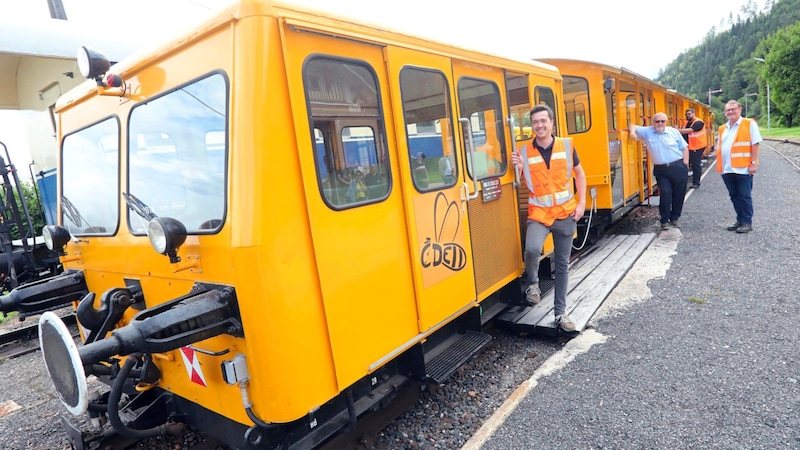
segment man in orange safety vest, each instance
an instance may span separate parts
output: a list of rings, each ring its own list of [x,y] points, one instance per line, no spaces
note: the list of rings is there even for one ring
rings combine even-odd
[[[531,124],[535,137],[530,153],[525,146],[521,149],[522,153],[512,152],[512,162],[518,171],[523,171],[529,193],[524,258],[529,284],[526,290],[526,300],[532,304],[539,303],[541,294],[538,283],[539,260],[547,234],[553,234],[555,276],[554,299],[555,323],[564,330],[570,332],[576,329],[574,322],[566,313],[566,297],[568,286],[568,267],[573,238],[577,228],[577,223],[584,214],[586,198],[586,176],[571,140],[553,136],[554,116],[552,109],[545,105],[537,105],[530,112]],[[573,176],[575,187],[573,191]]]

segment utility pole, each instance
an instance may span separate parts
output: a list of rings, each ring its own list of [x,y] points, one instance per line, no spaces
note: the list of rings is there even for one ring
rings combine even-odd
[[[766,84],[767,90],[767,110],[768,126],[768,130],[770,130],[770,87],[769,83]],[[760,62],[765,63],[765,59],[764,58],[760,58],[754,57],[753,59]]]
[[[724,91],[722,89],[718,89],[714,90],[709,89],[708,92],[708,105],[711,106],[711,94],[716,93],[720,93]]]
[[[756,96],[759,94],[755,93],[748,93],[750,94],[745,94],[745,116],[743,117],[748,117],[748,102],[747,97],[752,96]]]

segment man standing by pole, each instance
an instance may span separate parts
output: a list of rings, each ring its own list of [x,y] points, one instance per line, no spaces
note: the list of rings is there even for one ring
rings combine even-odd
[[[538,282],[539,262],[545,239],[549,234],[553,234],[555,275],[554,298],[554,321],[563,331],[572,332],[577,328],[567,312],[568,270],[573,238],[578,222],[584,214],[586,197],[586,175],[570,138],[560,138],[553,135],[554,117],[553,111],[547,105],[537,105],[530,112],[531,125],[535,136],[532,149],[528,152],[526,147],[522,147],[522,154],[516,151],[512,152],[512,162],[518,172],[522,172],[529,190],[528,211],[525,240],[525,264],[529,285],[525,291],[526,299],[531,305],[539,303],[541,293]]]
[[[688,145],[689,151],[689,161],[692,172],[692,184],[691,188],[695,189],[699,188],[702,172],[702,157],[707,145],[707,135],[704,128],[704,122],[696,118],[694,109],[690,108],[685,111],[686,122],[683,127],[678,130],[683,136]]]

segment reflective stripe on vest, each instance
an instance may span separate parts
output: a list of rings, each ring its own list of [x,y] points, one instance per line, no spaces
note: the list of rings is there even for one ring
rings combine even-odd
[[[572,166],[573,161],[571,140],[565,139],[555,138],[550,160],[551,168],[548,169],[543,157],[537,150],[535,156],[528,157],[527,152],[527,146],[523,146],[520,150],[522,158],[527,164],[523,165],[523,171],[526,183],[530,194],[528,201],[529,205],[546,208],[564,204],[574,197],[571,187]],[[566,167],[566,175],[563,179],[563,185],[559,185],[562,189],[556,191],[552,187],[549,191],[539,192],[534,189],[531,170],[545,170],[552,183],[556,182],[558,178],[554,170],[552,170],[555,161],[563,161]]]
[[[730,149],[731,167],[740,169],[749,167],[751,159],[751,138],[750,131],[751,119],[747,119],[743,118],[737,129],[735,137]],[[722,151],[723,134],[728,130],[725,124],[719,127],[718,134],[719,135],[718,148]],[[723,168],[723,158],[721,154],[717,159],[717,172],[722,172]]]

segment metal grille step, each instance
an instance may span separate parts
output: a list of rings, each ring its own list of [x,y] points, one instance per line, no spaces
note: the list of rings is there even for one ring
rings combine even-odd
[[[445,350],[427,363],[426,364],[426,371],[427,377],[438,383],[442,383],[446,379],[461,365],[486,345],[492,338],[489,334],[472,331],[468,331]]]

